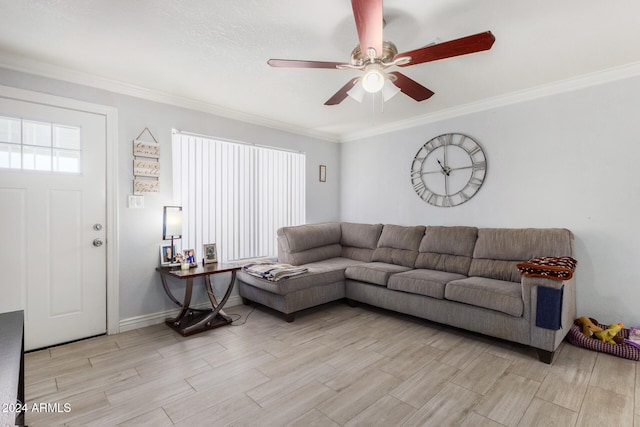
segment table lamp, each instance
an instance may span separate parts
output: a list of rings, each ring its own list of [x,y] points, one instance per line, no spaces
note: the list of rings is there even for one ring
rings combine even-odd
[[[175,252],[174,243],[174,239],[181,239],[182,229],[182,207],[178,206],[164,206],[163,215],[163,240],[171,240],[171,249]],[[175,253],[172,255],[175,257]]]

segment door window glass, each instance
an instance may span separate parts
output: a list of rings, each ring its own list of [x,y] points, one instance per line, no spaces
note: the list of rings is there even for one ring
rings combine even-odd
[[[73,126],[0,116],[0,168],[59,173],[79,174],[82,170],[81,129]]]

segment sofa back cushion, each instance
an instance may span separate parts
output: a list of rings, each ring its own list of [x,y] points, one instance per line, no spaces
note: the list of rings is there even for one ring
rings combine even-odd
[[[521,282],[521,277],[517,269],[516,264],[532,258],[546,256],[574,256],[573,234],[569,230],[556,228],[542,229],[538,228],[516,229],[501,229],[487,228],[478,230],[478,235],[468,275],[485,277],[516,282]]]
[[[407,267],[413,268],[418,252],[420,244],[425,232],[425,226],[410,226],[388,225],[388,224],[383,227],[381,235],[376,248],[373,254],[372,261],[400,265]]]
[[[278,258],[280,262],[296,265],[300,265],[341,256],[342,248],[340,244],[341,236],[341,224],[333,221],[332,223],[310,224],[306,225],[285,227],[281,228],[277,231],[278,239]]]
[[[458,226],[454,227],[434,226],[428,226],[424,236],[420,244],[419,251],[415,263],[415,268],[420,268],[468,275],[477,238],[478,229],[474,227],[466,227]]]
[[[342,223],[341,228],[342,234],[340,243],[342,247],[342,257],[348,258],[365,262],[370,262],[382,231],[383,224],[368,224]]]

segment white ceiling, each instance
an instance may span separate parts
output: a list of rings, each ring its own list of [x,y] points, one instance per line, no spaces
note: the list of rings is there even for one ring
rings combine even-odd
[[[350,1],[342,0],[0,0],[0,66],[41,74],[210,111],[222,115],[336,141],[417,122],[432,116],[532,91],[579,77],[636,64],[640,61],[640,2],[633,0],[540,0],[534,1],[510,0],[388,0],[384,1],[385,39],[396,43],[400,52],[422,47],[436,38],[446,41],[490,30],[497,40],[489,51],[403,68],[402,72],[435,92],[434,97],[419,103],[400,93],[382,106],[379,99],[366,99],[361,105],[349,97],[338,106],[324,106],[324,102],[359,72],[348,70],[270,68],[265,62],[270,58],[347,62],[358,41]]]

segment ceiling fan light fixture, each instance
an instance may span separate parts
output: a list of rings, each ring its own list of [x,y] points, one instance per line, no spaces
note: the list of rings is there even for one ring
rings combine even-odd
[[[382,89],[382,91],[383,101],[386,102],[392,98],[400,92],[401,92],[401,89],[399,88],[389,80],[386,80]]]
[[[380,91],[384,86],[386,80],[385,76],[378,68],[372,68],[367,70],[362,78],[362,86],[365,91],[371,93],[376,93]]]
[[[353,49],[348,63],[306,60],[268,59],[268,64],[273,67],[280,67],[352,70],[362,70],[361,76],[353,77],[325,102],[325,105],[337,105],[349,97],[361,102],[366,92],[373,94],[380,92],[383,100],[389,100],[400,91],[417,102],[423,101],[430,98],[434,92],[403,74],[396,71],[385,72],[389,67],[396,66],[405,67],[490,50],[496,40],[494,35],[488,31],[444,42],[436,38],[424,47],[400,53],[394,43],[384,39],[383,30],[385,23],[383,11],[383,0],[352,0],[351,4],[359,42]]]
[[[349,97],[360,103],[362,103],[365,95],[365,91],[361,82],[362,81],[359,81],[354,84],[352,88],[346,92]]]

